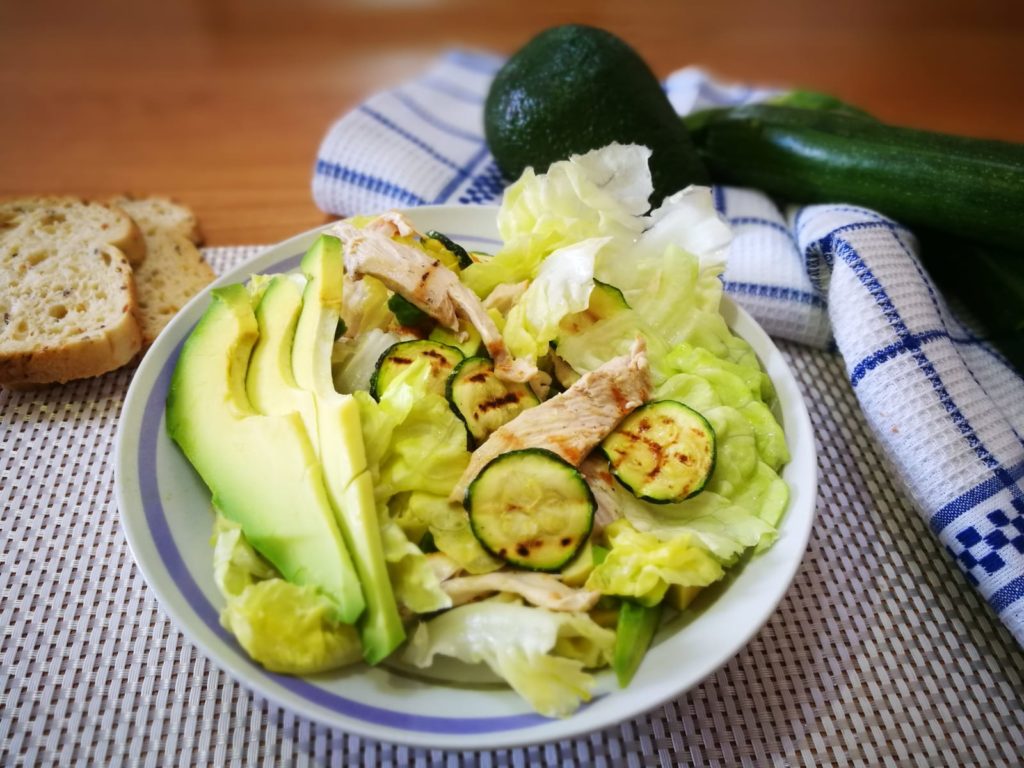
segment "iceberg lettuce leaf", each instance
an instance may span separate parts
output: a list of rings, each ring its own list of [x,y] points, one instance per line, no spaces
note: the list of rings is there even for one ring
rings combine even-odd
[[[386,330],[395,322],[395,317],[388,304],[391,293],[382,282],[372,276],[352,277],[346,273],[343,279],[343,301],[341,315],[346,327],[346,337],[355,338],[373,329]]]
[[[606,594],[632,598],[645,605],[655,605],[662,600],[669,586],[674,584],[686,587],[703,587],[719,579],[725,574],[722,565],[702,544],[695,534],[686,532],[664,540],[652,534],[639,531],[626,519],[618,519],[607,527],[604,532],[610,547],[607,556],[593,571],[586,582],[586,588]]]
[[[435,655],[454,657],[466,663],[485,663],[542,714],[551,717],[564,717],[575,711],[581,702],[589,700],[595,680],[584,668],[608,664],[614,644],[615,633],[599,626],[585,613],[556,612],[509,602],[486,601],[457,607],[419,625],[405,653],[405,660],[420,667],[429,667]],[[571,655],[559,655],[567,649]]]
[[[736,492],[732,502],[746,510],[753,510],[766,525],[772,527],[772,533],[763,535],[757,542],[757,551],[764,551],[777,537],[774,528],[779,524],[789,500],[789,487],[773,468],[760,460],[754,474],[748,478]]]
[[[624,257],[615,257],[605,250],[600,253],[595,270],[595,277],[618,288],[646,325],[671,346],[699,335],[716,339],[719,332],[732,336],[718,310],[722,294],[721,265],[716,263],[703,268],[698,257],[670,243],[661,254],[641,256],[636,249]]]
[[[445,399],[429,390],[429,369],[426,363],[416,363],[398,375],[376,402],[367,392],[355,392],[359,407],[368,464],[373,477],[376,503],[383,510],[382,525],[386,528],[389,516],[408,536],[418,539],[426,529],[430,531],[437,547],[471,573],[489,572],[502,564],[488,555],[472,533],[465,509],[447,499],[469,462],[465,426],[453,413]],[[431,585],[420,561],[413,559],[398,567],[398,574],[409,581],[395,585],[400,592],[408,588],[417,592],[406,596],[420,606],[437,596],[430,597]]]
[[[740,409],[754,431],[758,454],[761,459],[777,472],[789,461],[790,455],[782,427],[764,402],[755,400],[747,404]]]
[[[774,490],[769,477],[762,475],[756,483],[752,481],[744,484],[742,496],[734,501],[708,490],[681,502],[669,504],[653,504],[637,498],[624,489],[615,488],[616,500],[623,515],[638,531],[652,534],[662,540],[669,540],[681,535],[692,535],[710,552],[724,564],[731,564],[749,547],[771,542],[776,538],[775,521],[763,517],[763,502],[768,501],[769,493]]]
[[[535,361],[548,352],[548,343],[557,337],[561,320],[568,315],[587,309],[594,284],[593,278],[595,257],[600,249],[609,242],[610,238],[592,238],[582,242],[556,250],[541,265],[536,277],[508,314],[503,331],[504,341],[513,355]]]
[[[218,513],[213,534],[215,582],[227,602],[220,616],[221,624],[232,633],[250,656],[271,671],[293,674],[310,674],[338,668],[362,660],[361,644],[356,627],[339,623],[334,619],[331,601],[312,587],[295,585],[281,578],[275,569],[258,554],[246,540],[239,526]]]
[[[277,570],[251,546],[245,537],[239,524],[230,520],[217,510],[211,543],[214,548],[213,561],[215,583],[226,599],[238,596],[248,586],[258,581],[278,577]]]
[[[719,406],[728,406],[738,410],[747,422],[755,442],[757,456],[777,472],[790,459],[784,433],[768,404],[774,400],[774,390],[770,381],[753,358],[752,363],[735,361],[717,356],[706,349],[683,343],[673,348],[661,361],[662,367],[675,372],[656,387],[655,398],[678,400],[703,413]],[[733,424],[732,434],[738,434],[739,427]],[[725,426],[733,423],[730,418]]]
[[[451,607],[452,603],[451,599],[441,587],[440,581],[423,552],[409,540],[402,529],[396,522],[388,521],[381,526],[381,537],[389,575],[397,600],[405,607],[415,613],[428,613]]]
[[[310,586],[298,586],[278,577],[250,584],[236,597],[229,599],[221,615],[221,624],[232,633],[250,656],[270,671],[294,674],[311,674],[339,668],[363,660],[358,630],[353,626],[339,623],[331,618],[332,608],[330,601]]]
[[[494,257],[471,266],[463,272],[463,281],[481,297],[488,295],[495,286],[534,278],[545,258],[557,249],[594,237],[610,237],[612,242],[610,250],[622,253],[642,232],[646,224],[643,215],[653,188],[647,163],[651,151],[639,145],[613,145],[552,164],[546,174],[538,175],[530,167],[505,192],[496,223],[504,245]]]
[[[578,332],[570,334],[560,333],[557,339],[557,354],[578,373],[583,374],[594,370],[615,357],[628,354],[637,337],[642,337],[646,343],[648,360],[654,384],[658,384],[672,372],[663,362],[670,348],[644,321],[638,313],[631,309],[623,309]]]
[[[721,270],[724,266],[727,251],[732,239],[731,227],[715,207],[711,189],[707,187],[690,186],[666,198],[659,207],[651,212],[647,219],[647,226],[637,245],[640,255],[660,256],[671,244],[699,257],[703,267]]]
[[[337,391],[345,394],[368,390],[373,372],[380,357],[390,346],[401,340],[396,334],[375,328],[365,332],[354,338],[343,338],[335,342],[332,352],[332,377]]]
[[[485,550],[473,533],[469,521],[468,515],[462,505],[448,501],[447,497],[421,492],[415,492],[402,499],[401,508],[395,519],[406,530],[430,530],[435,546],[470,574],[489,573],[501,567],[504,562],[492,556]]]
[[[379,503],[385,503],[396,494],[409,491],[421,491],[445,497],[455,486],[469,462],[465,426],[452,411],[444,398],[430,390],[430,368],[424,360],[401,372],[389,385],[377,402],[366,392],[354,393],[359,407],[368,463],[374,479],[375,497]]]

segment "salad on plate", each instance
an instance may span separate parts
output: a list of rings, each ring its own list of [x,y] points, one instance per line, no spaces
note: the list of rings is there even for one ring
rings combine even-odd
[[[789,493],[779,473],[789,456],[770,381],[749,345],[731,332],[719,309],[729,231],[706,188],[687,187],[648,213],[652,189],[647,148],[615,144],[524,175],[507,189],[497,219],[503,243],[495,255],[465,252],[447,233],[419,232],[398,212],[339,221],[315,242],[294,274],[254,275],[247,283],[221,287],[180,351],[166,403],[166,429],[210,489],[214,511],[213,570],[224,603],[220,620],[250,656],[271,671],[300,675],[324,673],[362,662],[425,670],[443,657],[488,667],[545,716],[566,717],[592,695],[595,670],[610,666],[622,687],[629,683],[667,612],[680,610],[744,558],[772,545]]]

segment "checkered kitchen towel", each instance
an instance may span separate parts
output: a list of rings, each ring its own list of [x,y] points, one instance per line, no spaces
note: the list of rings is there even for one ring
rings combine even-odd
[[[772,335],[824,348],[834,343],[845,359],[849,380],[874,431],[935,535],[1023,646],[1024,633],[1024,384],[1002,357],[953,316],[916,259],[914,236],[899,224],[867,209],[841,204],[808,206],[783,212],[761,192],[718,186],[714,194],[719,209],[736,231],[724,277],[726,288]],[[482,103],[500,58],[457,50],[446,55],[421,77],[374,96],[331,126],[320,148],[313,181],[314,199],[323,210],[338,214],[367,213],[397,206],[496,203],[506,183],[483,142]],[[729,106],[761,100],[774,91],[718,84],[693,67],[670,75],[664,86],[679,113],[711,106]]]

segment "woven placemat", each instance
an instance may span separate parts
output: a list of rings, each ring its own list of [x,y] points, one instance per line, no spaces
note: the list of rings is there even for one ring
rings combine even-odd
[[[246,764],[473,766],[809,765],[1020,766],[1024,761],[1024,654],[936,543],[894,479],[874,445],[838,356],[788,344],[780,345],[807,399],[818,442],[820,481],[817,519],[805,559],[791,589],[767,625],[735,658],[693,691],[645,716],[576,740],[523,749],[464,753],[420,750],[367,740],[306,720],[251,693],[210,663],[168,620],[134,564],[120,525],[113,489],[115,429],[132,370],[28,394],[0,391],[0,765],[175,765]],[[207,249],[213,267],[221,271],[258,253],[258,248]]]

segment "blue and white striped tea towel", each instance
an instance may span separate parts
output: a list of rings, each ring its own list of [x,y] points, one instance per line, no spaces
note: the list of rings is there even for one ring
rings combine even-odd
[[[837,345],[869,423],[935,535],[1022,646],[1024,640],[1024,383],[992,348],[972,335],[950,312],[915,256],[916,242],[910,231],[872,211],[848,205],[814,205],[784,212],[757,190],[715,188],[717,206],[736,231],[724,279],[727,290],[774,336],[822,347]],[[368,213],[398,206],[496,203],[506,183],[483,142],[482,103],[501,58],[458,51],[447,54],[422,76],[374,96],[331,126],[320,148],[313,181],[314,199],[323,210],[337,214]],[[774,91],[717,84],[700,71],[689,67],[670,76],[664,86],[679,113],[710,106],[729,106],[761,100]]]

